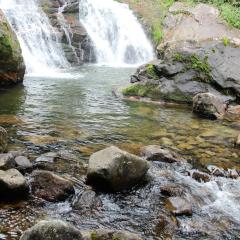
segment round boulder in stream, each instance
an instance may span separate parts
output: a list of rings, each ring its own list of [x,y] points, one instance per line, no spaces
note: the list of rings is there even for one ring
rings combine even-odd
[[[82,236],[79,230],[75,228],[69,224],[64,222],[60,220],[51,220],[47,221],[41,221],[37,224],[28,230],[21,236],[20,240],[55,240],[53,239],[60,240],[83,240]]]
[[[149,163],[145,160],[137,156],[121,150],[114,146],[112,146],[95,153],[90,156],[87,176],[89,183],[99,188],[104,190],[115,191],[119,191],[127,189],[131,187],[141,181],[147,172],[149,168]]]
[[[27,194],[29,189],[25,178],[23,176],[18,170],[14,169],[10,169],[6,171],[4,171],[0,170],[0,198],[1,200],[10,199],[19,199],[25,197],[26,197]]]
[[[63,201],[76,191],[74,191],[73,183],[72,182],[61,177],[53,173],[48,171],[43,171],[37,170],[32,173],[32,178],[30,182],[31,188],[33,195],[48,201],[53,202]]]

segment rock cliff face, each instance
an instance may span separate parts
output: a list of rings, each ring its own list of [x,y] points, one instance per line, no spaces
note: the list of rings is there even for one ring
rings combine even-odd
[[[11,29],[11,28],[6,19],[2,11],[0,9],[0,87],[12,85],[16,84],[23,81],[25,70],[25,66],[21,50],[19,43],[15,34]]]
[[[209,92],[219,97],[225,101],[240,102],[240,31],[229,27],[220,19],[218,10],[214,7],[203,4],[199,4],[193,8],[183,3],[177,2],[169,9],[169,14],[165,20],[164,31],[164,38],[162,42],[158,47],[158,59],[144,66],[140,67],[131,79],[133,85],[123,91],[125,95],[132,95],[178,102],[191,103],[194,95],[204,92]]]
[[[88,62],[94,62],[95,59],[93,50],[92,43],[85,29],[79,21],[79,0],[71,0],[67,1],[63,0],[40,0],[40,3],[43,9],[48,16],[52,25],[58,34],[64,51],[67,59],[71,64],[76,65]],[[62,12],[59,12],[60,8]]]

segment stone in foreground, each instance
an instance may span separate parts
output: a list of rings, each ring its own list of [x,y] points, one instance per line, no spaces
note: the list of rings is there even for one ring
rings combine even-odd
[[[82,236],[79,230],[78,230],[69,224],[64,222],[60,220],[50,220],[48,221],[41,221],[37,224],[25,232],[23,234],[20,239],[21,240],[71,240],[83,240]]]
[[[170,163],[177,162],[185,162],[186,160],[180,156],[180,155],[173,151],[167,148],[161,147],[163,146],[153,145],[148,145],[150,146],[146,146],[141,149],[141,155],[149,161],[158,161]]]
[[[14,156],[11,154],[0,154],[0,170],[7,170],[14,167],[15,165]]]
[[[27,195],[29,189],[25,178],[23,176],[18,170],[14,169],[10,169],[6,171],[4,171],[0,170],[0,199],[16,199],[24,197]]]
[[[32,174],[32,178],[30,184],[31,184],[31,188],[33,195],[48,201],[50,202],[54,202],[63,201],[76,191],[74,191],[73,183],[72,182],[52,173],[53,172],[36,170]]]
[[[88,231],[82,232],[83,240],[116,240],[143,240],[142,238],[135,234],[128,232],[124,231],[108,230],[95,230],[93,231]]]
[[[185,215],[190,216],[192,215],[192,207],[191,203],[184,199],[185,198],[177,197],[171,197],[167,199],[166,207],[169,211],[170,210],[171,213],[177,216],[181,215]]]
[[[121,150],[114,146],[112,146],[95,153],[90,156],[87,176],[90,183],[95,186],[102,189],[106,190],[115,191],[119,191],[130,188],[136,184],[143,179],[149,168],[149,163],[145,160],[137,156]]]
[[[32,165],[32,164],[28,158],[24,156],[17,156],[15,159],[16,166],[18,170],[23,171],[31,170],[33,166]]]
[[[8,137],[7,132],[4,128],[0,127],[0,153],[2,153],[6,151],[7,149]]]
[[[215,120],[215,119],[222,118],[226,111],[226,104],[218,97],[210,93],[199,93],[201,94],[197,94],[193,99],[193,112],[203,117]]]

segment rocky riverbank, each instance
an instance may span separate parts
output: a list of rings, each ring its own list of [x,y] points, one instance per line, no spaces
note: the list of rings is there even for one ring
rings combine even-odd
[[[208,5],[202,4],[192,7],[185,3],[177,2],[169,9],[169,13],[165,20],[164,27],[164,37],[162,42],[158,47],[158,59],[145,65],[140,67],[137,71],[131,78],[132,85],[122,91],[125,96],[135,96],[170,102],[185,103],[192,103],[194,95],[201,93],[210,93],[214,95],[226,104],[239,104],[239,78],[240,74],[239,70],[240,38],[240,31],[230,27],[219,17],[219,11],[214,7]]]
[[[219,199],[215,194],[219,191],[228,194],[226,187],[230,185],[237,189],[239,184],[239,172],[234,169],[224,169],[211,165],[201,171],[193,168],[191,159],[184,157],[180,151],[158,145],[148,145],[139,150],[139,156],[134,155],[113,146],[94,153],[89,157],[89,163],[86,167],[85,177],[78,179],[62,174],[56,174],[56,163],[65,159],[68,163],[76,161],[74,169],[78,170],[77,157],[68,153],[58,152],[46,153],[30,161],[28,159],[28,152],[11,152],[0,154],[0,168],[1,202],[7,204],[21,200],[26,201],[37,201],[39,206],[43,208],[51,203],[53,208],[58,207],[60,203],[70,204],[74,218],[81,215],[84,221],[89,222],[85,217],[106,214],[108,218],[111,210],[114,215],[121,210],[113,209],[106,202],[109,197],[118,199],[119,202],[121,198],[131,204],[130,209],[122,209],[132,212],[135,208],[143,211],[150,211],[147,219],[143,218],[142,221],[151,221],[145,227],[150,227],[153,235],[158,238],[167,238],[172,239],[177,236],[179,231],[184,235],[184,224],[190,224],[192,229],[188,230],[187,236],[196,236],[196,230],[199,237],[205,236],[213,238],[229,234],[225,228],[218,228],[218,234],[212,228],[224,223],[220,220],[216,221],[210,229],[208,225],[200,225],[210,217],[205,215],[202,207],[209,207],[209,202],[214,203]],[[20,239],[29,240],[37,238],[52,239],[57,235],[59,239],[66,239],[74,237],[78,239],[102,239],[111,240],[115,238],[124,240],[147,239],[144,234],[137,231],[130,233],[127,228],[118,227],[121,220],[114,221],[113,228],[100,227],[89,230],[73,223],[71,216],[67,221],[63,213],[62,220],[56,220],[53,213],[52,218],[44,217],[44,221],[34,221],[36,225],[24,232]],[[213,210],[221,211],[218,206],[212,205]],[[212,187],[216,187],[216,181],[220,185],[212,193]],[[66,222],[70,220],[73,226]],[[231,197],[226,200],[232,201]],[[195,221],[200,221],[197,225]],[[232,224],[237,224],[233,220]]]

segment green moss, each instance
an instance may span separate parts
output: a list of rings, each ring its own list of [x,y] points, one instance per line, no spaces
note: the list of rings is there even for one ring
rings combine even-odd
[[[184,63],[187,71],[188,70],[192,69],[194,70],[200,74],[205,76],[205,78],[203,80],[206,82],[210,82],[212,78],[211,77],[211,67],[208,62],[208,56],[205,56],[202,60],[198,55],[194,54],[187,56],[180,55],[179,53],[178,53],[173,56],[173,61],[176,61]]]
[[[96,233],[94,232],[92,233],[91,234],[91,240],[98,240],[98,237]]]
[[[224,37],[222,40],[222,41],[224,45],[224,46],[228,46],[230,44],[230,40],[228,38]]]
[[[177,91],[170,93],[162,93],[160,87],[159,89],[159,85],[148,84],[142,85],[144,84],[135,83],[126,88],[122,91],[123,95],[127,96],[131,96],[146,97],[150,98],[153,100],[163,100],[175,102],[183,102],[188,103],[192,102],[192,97],[184,95],[182,92],[178,91]]]
[[[151,78],[156,80],[160,78],[159,77],[157,73],[154,65],[150,64],[148,64],[147,67],[147,73],[150,78],[151,76]]]

